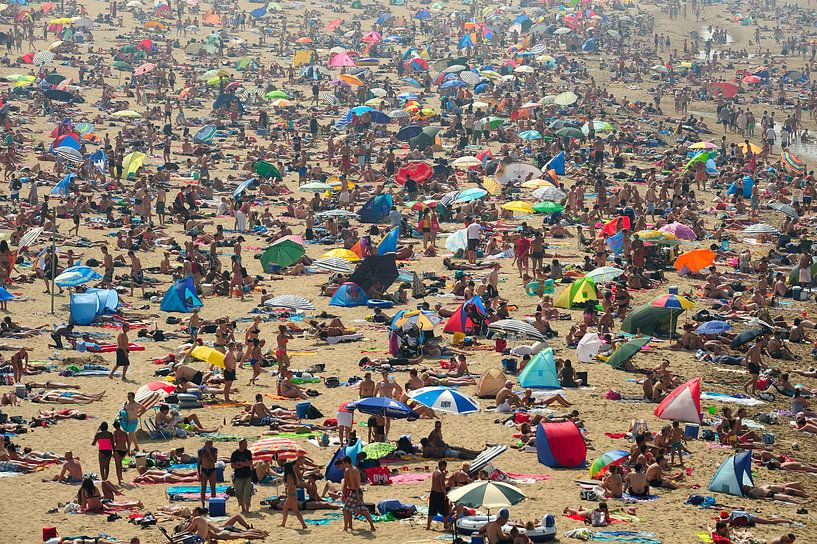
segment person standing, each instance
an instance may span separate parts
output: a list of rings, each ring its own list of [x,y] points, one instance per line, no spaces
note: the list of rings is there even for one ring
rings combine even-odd
[[[224,358],[224,402],[231,402],[230,395],[230,391],[233,384],[237,377],[236,369],[237,367],[237,359],[235,355],[236,344],[231,342],[228,346],[228,349]]]
[[[449,528],[449,507],[448,500],[446,496],[446,484],[447,462],[444,460],[439,460],[437,470],[433,471],[429,503],[426,530],[430,530],[431,523],[436,514],[440,514],[443,518],[444,528],[447,532]]]
[[[139,451],[135,433],[139,423],[139,418],[144,414],[146,410],[144,406],[135,400],[135,393],[129,392],[127,395],[127,399],[120,413],[120,422],[123,430],[127,433],[129,442],[132,446],[132,451]]]
[[[128,445],[129,439],[128,434],[123,430],[119,420],[114,420],[113,425],[114,429],[113,433],[114,457],[114,462],[118,483],[121,487],[123,484],[123,468],[122,461],[128,454]]]
[[[197,459],[197,475],[201,486],[200,493],[200,497],[202,506],[204,508],[207,484],[210,484],[211,497],[216,498],[216,466],[218,451],[213,445],[213,439],[208,439],[204,442],[204,446],[198,450]]]
[[[468,262],[472,264],[476,264],[477,252],[480,242],[481,232],[481,227],[479,219],[476,219],[466,227],[467,248],[466,255]]]
[[[230,461],[233,471],[233,486],[235,491],[235,495],[241,509],[242,514],[250,511],[252,484],[252,452],[248,449],[246,439],[239,440],[238,449],[231,454]]]
[[[130,363],[129,360],[129,340],[127,334],[129,327],[128,323],[123,323],[122,328],[117,337],[116,362],[115,366],[109,374],[109,379],[113,379],[116,371],[121,367],[122,369],[122,381],[126,382],[126,374]]]
[[[376,532],[370,513],[364,503],[363,492],[361,488],[361,478],[359,469],[354,466],[349,456],[344,456],[339,460],[338,464],[344,471],[342,496],[344,502],[343,506],[344,532],[352,532],[353,515],[362,515],[369,523],[371,532]]]
[[[283,465],[284,472],[283,479],[285,487],[286,497],[281,508],[282,514],[281,528],[286,527],[286,522],[290,511],[300,522],[303,529],[307,528],[302,516],[298,508],[297,490],[298,484],[298,477],[294,468],[295,462],[288,462]]]
[[[100,473],[100,477],[103,482],[108,480],[110,468],[110,463],[113,453],[113,435],[108,429],[108,422],[102,422],[99,427],[93,439],[92,444],[97,446],[98,452],[98,457]]]

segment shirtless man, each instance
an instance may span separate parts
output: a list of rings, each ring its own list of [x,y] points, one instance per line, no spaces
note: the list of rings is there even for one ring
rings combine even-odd
[[[488,523],[483,530],[486,536],[488,544],[511,544],[512,541],[510,537],[504,533],[503,528],[507,523],[509,518],[509,511],[505,508],[501,508],[498,513],[496,520]]]
[[[224,402],[227,403],[231,402],[230,395],[230,391],[233,384],[237,377],[236,370],[238,362],[235,354],[236,344],[230,341],[224,359]]]
[[[803,484],[799,482],[790,482],[779,485],[749,486],[743,486],[743,491],[746,496],[757,499],[775,499],[798,504],[803,504],[808,502],[808,496],[803,488]]]
[[[134,290],[135,286],[139,286],[143,297],[145,292],[144,287],[144,275],[141,262],[132,249],[127,252],[131,262],[130,273],[130,296],[134,297]]]
[[[447,462],[439,459],[437,468],[432,474],[432,478],[429,502],[429,509],[427,517],[427,521],[426,530],[430,530],[431,523],[434,517],[439,513],[443,518],[444,528],[447,532],[449,528],[449,506],[446,494],[446,484]]]
[[[761,358],[761,354],[765,346],[763,339],[759,339],[748,350],[744,357],[744,363],[750,378],[744,385],[744,391],[748,394],[754,396],[756,392],[758,377],[763,366]]]
[[[646,472],[647,481],[652,488],[663,488],[673,490],[679,487],[664,476],[664,470],[666,466],[666,460],[663,455],[660,454],[655,457],[655,462],[650,465]]]
[[[497,412],[502,413],[508,413],[512,412],[514,408],[522,408],[524,405],[521,399],[512,390],[513,382],[509,380],[505,382],[505,383],[502,389],[500,389],[495,398]]]
[[[121,330],[117,337],[116,361],[115,366],[111,371],[109,375],[109,379],[113,379],[115,373],[121,366],[122,370],[122,381],[126,382],[126,374],[130,364],[129,357],[129,340],[127,334],[129,329],[129,325],[123,322]]]
[[[226,521],[221,527],[212,524],[205,519],[203,508],[196,507],[193,511],[187,527],[188,532],[197,535],[206,542],[210,542],[218,540],[245,540],[264,539],[270,534],[267,532],[252,528],[241,516],[234,516]],[[240,525],[245,528],[239,531],[235,526]]]
[[[621,498],[623,494],[623,489],[624,483],[621,474],[621,467],[612,464],[602,481],[602,486],[606,492],[606,496],[614,498]]]
[[[344,532],[351,532],[353,527],[353,519],[355,515],[362,515],[369,523],[371,532],[375,532],[376,530],[369,512],[364,503],[360,472],[353,464],[349,456],[344,456],[338,461],[338,466],[344,470],[343,487],[344,506],[343,504]]]
[[[366,372],[362,380],[358,383],[359,398],[363,399],[364,398],[375,397],[375,391],[376,385],[371,376],[371,372]]]
[[[398,385],[393,376],[390,376],[388,371],[382,371],[382,380],[376,384],[375,395],[386,398],[399,399],[402,393],[402,388]],[[391,418],[386,417],[385,420],[385,427],[384,436],[387,440],[390,427]]]
[[[139,448],[136,437],[136,431],[139,424],[140,417],[145,413],[146,409],[143,405],[136,401],[134,392],[127,393],[127,399],[120,413],[120,417],[122,428],[128,435],[129,442],[132,447],[132,451],[139,451]]]
[[[625,476],[624,483],[628,493],[634,496],[645,496],[649,494],[649,488],[646,475],[643,470],[643,465],[639,463],[635,463],[634,470],[630,472]]]
[[[50,480],[45,479],[42,481],[54,481],[68,483],[81,483],[83,479],[83,471],[81,465],[78,460],[74,458],[72,451],[67,451],[64,456],[65,461],[59,474]]]
[[[107,245],[100,247],[103,255],[103,270],[104,268],[103,278],[101,283],[104,288],[109,288],[112,286],[114,274],[114,263],[112,255],[109,252]]]
[[[196,385],[199,386],[207,382],[211,378],[213,373],[200,371],[190,366],[178,363],[173,368],[177,381],[182,378],[184,378]]]

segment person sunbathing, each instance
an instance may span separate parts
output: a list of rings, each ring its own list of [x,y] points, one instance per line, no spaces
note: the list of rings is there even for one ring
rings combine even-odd
[[[66,389],[79,390],[80,386],[78,385],[65,383],[63,382],[48,381],[44,382],[28,382],[25,384],[27,389],[30,391],[32,389],[46,389],[51,390]]]
[[[560,394],[554,394],[539,399],[533,398],[533,391],[529,388],[524,390],[523,396],[520,398],[521,402],[525,407],[548,406],[554,403],[557,403],[565,408],[573,405],[569,402]]]
[[[170,472],[160,469],[148,469],[145,467],[138,467],[140,474],[133,479],[134,483],[154,484],[169,483],[191,483],[200,481],[199,480],[196,470]]]
[[[185,529],[189,533],[198,535],[202,539],[207,542],[219,540],[247,540],[262,539],[266,538],[270,533],[252,528],[244,519],[239,516],[234,516],[220,526],[215,525],[209,522],[205,518],[205,511],[199,507],[195,507]],[[236,529],[236,524],[241,525],[245,530]]]
[[[804,504],[808,502],[808,494],[804,491],[802,482],[790,482],[777,485],[752,486],[744,485],[742,489],[745,496],[756,499],[780,500],[800,504]]]
[[[522,400],[512,391],[513,383],[508,379],[496,395],[495,400],[497,413],[509,413],[516,409],[524,407]]]
[[[85,513],[101,513],[111,508],[142,508],[144,504],[140,501],[114,501],[114,497],[123,495],[111,482],[104,481],[100,482],[101,492],[97,489],[93,479],[89,478],[84,478],[78,491],[76,501]]]
[[[289,370],[285,370],[278,376],[277,393],[279,396],[293,399],[302,399],[306,398],[306,393],[299,387],[291,382],[292,372]]]
[[[798,431],[802,432],[813,433],[817,433],[817,419],[807,418],[803,413],[798,413],[795,419],[795,427]]]
[[[79,404],[89,404],[95,401],[102,400],[106,392],[96,393],[81,393],[74,391],[56,390],[48,391],[44,390],[31,396],[30,400],[35,403]]]

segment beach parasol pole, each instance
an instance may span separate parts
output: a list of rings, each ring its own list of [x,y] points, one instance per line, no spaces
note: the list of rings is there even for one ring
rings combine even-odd
[[[51,284],[50,289],[51,293],[50,308],[50,314],[55,316],[55,281],[57,264],[55,243],[56,237],[56,206],[52,212],[52,225],[51,248],[51,252],[52,256],[51,261]]]

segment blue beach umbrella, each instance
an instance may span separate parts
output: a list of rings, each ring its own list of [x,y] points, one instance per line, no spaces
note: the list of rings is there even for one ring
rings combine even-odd
[[[419,136],[422,132],[422,127],[418,125],[408,125],[401,128],[397,133],[395,137],[400,141],[407,142],[413,138]]]
[[[233,198],[236,198],[254,182],[256,181],[254,177],[246,180],[237,186],[233,193]]]
[[[16,300],[15,296],[4,288],[0,287],[0,301]]]
[[[540,132],[536,130],[527,130],[519,133],[519,137],[524,140],[537,140],[543,138]]]
[[[55,283],[60,287],[71,287],[83,284],[93,280],[97,280],[103,278],[100,274],[88,266],[74,266],[66,269],[54,279]]]
[[[410,394],[412,399],[436,411],[458,414],[467,414],[474,413],[479,411],[479,405],[477,401],[453,389],[438,386],[436,387],[425,387],[415,391]]]
[[[403,403],[391,398],[383,397],[370,397],[347,404],[347,409],[352,410],[356,410],[362,413],[370,415],[379,415],[396,419],[419,419],[419,415],[409,407]]]
[[[479,199],[484,197],[488,194],[487,190],[479,188],[469,188],[459,192],[454,202],[468,202]]]
[[[721,334],[726,331],[732,329],[732,325],[725,321],[714,320],[702,323],[696,330],[699,334],[712,335],[717,335]]]

